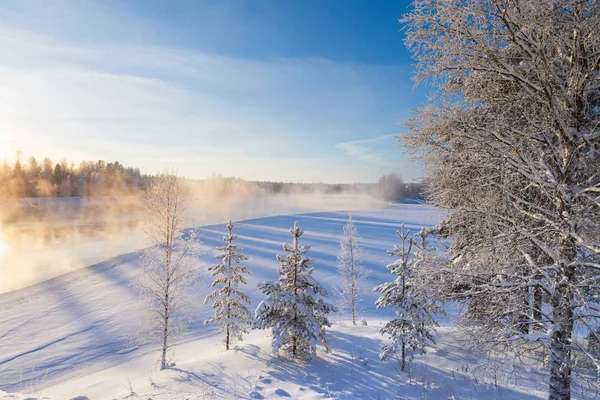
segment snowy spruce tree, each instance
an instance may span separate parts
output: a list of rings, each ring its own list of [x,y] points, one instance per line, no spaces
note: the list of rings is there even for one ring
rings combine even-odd
[[[375,304],[379,308],[390,308],[396,312],[396,318],[390,321],[383,326],[381,333],[390,337],[391,343],[384,346],[380,355],[381,359],[400,358],[402,371],[405,370],[407,360],[416,352],[425,353],[425,348],[428,343],[435,343],[434,338],[435,329],[438,325],[432,314],[440,311],[434,296],[427,284],[426,277],[431,273],[431,253],[426,247],[426,232],[422,229],[417,235],[420,239],[420,244],[408,236],[411,232],[403,228],[397,233],[402,242],[401,247],[395,246],[393,250],[387,252],[398,259],[387,267],[396,278],[377,287],[373,290],[382,294]],[[413,247],[417,247],[417,253],[412,256]]]
[[[233,225],[230,220],[227,225],[228,235],[223,238],[227,245],[217,248],[220,253],[216,256],[220,262],[209,267],[209,271],[216,278],[211,286],[220,286],[206,297],[204,303],[213,302],[214,315],[209,319],[204,324],[215,323],[219,324],[219,332],[225,334],[224,344],[228,351],[233,340],[242,340],[252,323],[252,315],[246,306],[251,304],[251,298],[240,289],[240,284],[248,284],[244,276],[251,274],[247,267],[240,265],[240,263],[249,259],[237,251],[242,249],[234,243],[237,236],[233,234]]]
[[[312,277],[313,267],[313,261],[306,256],[310,246],[300,246],[299,240],[303,233],[297,221],[290,231],[293,238],[293,245],[284,243],[283,248],[287,256],[277,255],[280,264],[278,281],[261,283],[257,286],[268,297],[259,304],[256,310],[255,326],[260,329],[271,328],[273,351],[277,353],[282,352],[290,357],[304,359],[311,359],[316,352],[316,343],[321,343],[329,350],[328,343],[325,334],[325,327],[332,326],[326,315],[338,310],[324,299],[328,297],[327,291]]]
[[[354,224],[351,214],[349,215],[347,224],[343,227],[343,235],[340,241],[340,253],[337,258],[337,270],[340,277],[339,283],[334,286],[334,290],[338,296],[339,300],[339,309],[350,313],[352,318],[352,323],[356,326],[357,311],[359,311],[360,303],[365,292],[364,286],[364,282],[369,275],[361,263],[364,251],[359,245],[359,239],[358,230]]]
[[[589,385],[598,385],[597,377],[575,370],[574,352],[587,353],[574,334],[578,326],[591,328],[597,325],[600,298],[597,294],[600,266],[600,135],[598,131],[600,119],[600,4],[595,1],[448,1],[417,0],[403,21],[406,25],[407,43],[418,62],[417,79],[430,81],[440,89],[435,101],[422,109],[409,125],[409,131],[401,140],[424,162],[429,200],[446,211],[445,236],[451,244],[448,253],[450,261],[444,268],[445,280],[461,290],[446,292],[456,299],[479,303],[484,316],[468,324],[477,343],[490,351],[502,350],[520,360],[519,356],[533,348],[543,349],[549,362],[549,399],[555,400],[571,399],[571,378],[575,372]]]
[[[176,341],[187,329],[192,307],[187,295],[187,290],[197,276],[200,250],[197,231],[182,232],[188,218],[190,201],[182,181],[174,174],[162,174],[155,177],[153,183],[143,194],[143,203],[147,216],[144,230],[152,246],[143,250],[140,260],[141,273],[134,283],[141,295],[144,302],[146,323],[139,334],[142,341],[154,342],[160,345],[160,369],[168,368],[167,353],[174,346]]]

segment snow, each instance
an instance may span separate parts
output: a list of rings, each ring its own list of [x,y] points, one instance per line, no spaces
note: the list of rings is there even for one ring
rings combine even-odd
[[[175,348],[172,368],[162,371],[157,369],[158,349],[134,344],[133,336],[142,321],[142,309],[132,282],[139,272],[139,253],[128,253],[95,265],[22,289],[0,295],[0,390],[29,395],[0,394],[0,400],[34,398],[71,399],[86,395],[90,399],[128,399],[277,398],[315,399],[330,398],[382,399],[395,398],[476,398],[531,399],[547,397],[547,377],[536,364],[521,366],[504,365],[494,371],[478,367],[479,359],[449,318],[442,319],[437,334],[438,343],[423,356],[416,357],[409,373],[401,374],[395,361],[380,361],[378,355],[386,341],[378,331],[393,314],[375,309],[376,293],[367,290],[359,319],[365,318],[369,325],[352,326],[343,316],[333,316],[334,325],[326,331],[333,352],[327,355],[321,345],[311,363],[286,360],[271,352],[271,339],[266,331],[254,330],[230,351],[224,351],[216,326],[202,324],[214,311],[202,301],[211,290],[211,277],[206,272],[193,287],[192,299],[198,306],[195,320],[183,344]],[[239,244],[250,259],[245,263],[253,273],[248,279],[247,292],[255,305],[265,298],[256,287],[258,282],[277,279],[278,263],[274,255],[281,253],[281,242],[288,239],[290,226],[297,220],[304,230],[303,243],[311,245],[310,255],[314,260],[314,276],[329,292],[337,280],[336,261],[342,229],[347,221],[347,212],[279,216],[243,221],[235,224]],[[364,286],[374,287],[390,279],[386,267],[392,260],[385,252],[398,242],[396,231],[402,223],[414,232],[437,223],[433,208],[417,204],[397,204],[384,209],[351,212],[361,235],[361,246],[367,251],[362,262],[370,274]],[[215,246],[220,245],[227,230],[223,224],[201,227],[201,237],[205,254],[201,257],[205,267],[214,263]]]
[[[220,338],[214,336],[188,342],[179,348],[177,366],[165,371],[157,371],[151,367],[156,358],[154,354],[147,354],[121,365],[40,391],[45,396],[55,399],[71,399],[84,393],[91,399],[113,399],[160,400],[218,398],[258,398],[273,399],[287,397],[298,399],[348,398],[355,399],[387,399],[401,397],[406,399],[434,398],[449,398],[451,393],[457,398],[476,398],[531,399],[544,397],[545,379],[537,374],[529,374],[539,382],[522,382],[516,386],[512,383],[498,389],[491,383],[482,383],[476,367],[471,370],[467,367],[474,361],[467,350],[459,347],[455,336],[449,328],[441,328],[441,334],[448,338],[429,354],[415,360],[410,373],[400,374],[397,363],[379,361],[378,354],[383,341],[379,331],[382,321],[370,321],[371,326],[354,326],[348,321],[333,327],[328,332],[333,351],[330,355],[320,350],[319,357],[308,363],[295,362],[275,356],[271,351],[270,340],[262,331],[253,331],[242,344],[227,352],[222,349]]]

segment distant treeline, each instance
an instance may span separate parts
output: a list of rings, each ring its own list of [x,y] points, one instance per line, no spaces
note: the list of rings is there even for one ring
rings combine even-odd
[[[12,164],[6,161],[2,162],[0,170],[0,198],[5,199],[31,197],[90,197],[113,196],[117,197],[134,194],[148,185],[151,180],[151,176],[140,173],[139,168],[125,167],[117,161],[113,162],[97,161],[85,161],[77,165],[65,161],[55,162],[47,158],[40,162],[31,156],[25,163],[17,156],[17,161]]]
[[[85,161],[75,165],[64,160],[56,162],[46,158],[39,163],[34,157],[29,157],[25,163],[17,156],[17,162],[2,161],[0,169],[0,199],[47,197],[100,197],[105,196],[118,197],[136,194],[148,186],[154,180],[152,175],[142,174],[138,168],[126,167],[117,161],[112,162],[98,161]],[[224,177],[217,175],[207,179],[191,179],[187,181],[192,191],[205,196],[219,197],[233,195],[286,194],[306,194],[311,193],[334,194],[362,194],[386,201],[398,201],[408,198],[416,198],[421,196],[421,185],[417,183],[404,183],[398,174],[386,174],[373,184],[358,183],[352,184],[292,183],[261,181],[248,181],[243,179]]]

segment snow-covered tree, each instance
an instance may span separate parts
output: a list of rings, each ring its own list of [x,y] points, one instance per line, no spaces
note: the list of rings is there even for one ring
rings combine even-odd
[[[183,232],[189,210],[190,203],[181,179],[174,174],[162,174],[155,177],[153,184],[143,194],[143,203],[148,216],[144,229],[152,245],[143,251],[140,259],[141,273],[135,284],[142,296],[146,310],[146,324],[140,334],[142,340],[158,343],[161,347],[160,365],[162,370],[168,367],[167,353],[174,345],[176,339],[187,330],[191,306],[186,293],[188,288],[197,276],[199,249],[199,242],[196,231]]]
[[[293,237],[293,245],[284,243],[283,248],[287,256],[277,255],[280,264],[278,281],[261,283],[257,286],[268,297],[257,306],[256,313],[255,327],[262,329],[271,328],[273,337],[272,344],[274,352],[282,352],[291,357],[310,359],[316,352],[316,346],[319,341],[329,350],[325,334],[325,327],[332,326],[326,315],[336,311],[336,307],[326,302],[327,292],[312,276],[313,268],[313,261],[306,256],[310,246],[300,246],[299,239],[303,233],[299,226],[298,222],[294,222],[294,228],[290,230]]]
[[[426,247],[426,233],[423,228],[417,235],[421,240],[420,244],[409,237],[410,231],[405,229],[403,224],[401,230],[397,232],[402,242],[401,247],[395,246],[393,250],[387,252],[398,260],[387,266],[391,273],[398,277],[377,287],[373,290],[382,294],[375,304],[379,308],[390,308],[395,311],[397,317],[383,326],[381,333],[390,337],[391,343],[383,347],[380,357],[385,360],[396,357],[400,358],[402,371],[405,371],[406,359],[412,357],[414,352],[425,353],[425,348],[428,343],[435,343],[434,339],[435,329],[438,325],[432,314],[440,311],[435,297],[427,284],[427,277],[431,272],[431,253]],[[418,250],[416,254],[411,254],[414,245]]]
[[[391,173],[383,175],[379,178],[377,185],[377,189],[379,193],[379,198],[385,201],[395,202],[403,200],[406,196],[406,186],[402,179],[400,175],[395,173]]]
[[[418,0],[403,21],[407,24],[407,42],[418,61],[418,79],[429,79],[441,89],[435,103],[426,106],[409,125],[409,132],[402,140],[424,160],[429,199],[437,206],[446,209],[445,235],[451,242],[445,280],[457,286],[456,297],[485,304],[486,315],[470,325],[478,331],[473,337],[490,348],[505,344],[517,355],[529,349],[532,342],[544,348],[549,360],[549,399],[569,399],[573,366],[573,352],[583,345],[573,337],[577,325],[594,326],[600,312],[599,297],[595,296],[600,278],[600,133],[598,129],[600,122],[600,3],[593,1],[540,0],[523,2],[498,0],[486,1],[477,0],[453,1]],[[541,332],[531,333],[525,323],[540,328]],[[486,299],[503,299],[486,303]]]
[[[339,300],[339,308],[345,311],[349,311],[351,315],[353,324],[356,325],[356,315],[365,291],[364,286],[364,282],[369,275],[361,263],[365,251],[359,245],[360,236],[350,214],[347,223],[343,229],[343,235],[340,241],[340,253],[337,258],[337,270],[340,276],[340,281],[334,286],[334,290],[338,296]]]
[[[206,297],[204,303],[213,302],[214,315],[204,323],[217,323],[220,328],[219,332],[225,333],[225,341],[226,350],[230,350],[230,345],[233,340],[242,340],[252,323],[252,315],[246,306],[251,304],[251,298],[240,289],[240,284],[248,284],[244,275],[252,274],[248,268],[239,264],[249,258],[237,252],[243,249],[234,243],[237,236],[233,234],[233,225],[231,221],[227,224],[228,234],[223,239],[228,245],[216,248],[220,253],[216,256],[219,260],[218,264],[210,266],[209,270],[215,278],[212,286],[221,286]]]
[[[594,330],[590,330],[587,337],[588,342],[587,349],[590,356],[595,359],[598,367],[600,367],[600,326]]]

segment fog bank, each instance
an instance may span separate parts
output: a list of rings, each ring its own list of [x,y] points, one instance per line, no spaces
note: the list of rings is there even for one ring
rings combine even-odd
[[[121,254],[137,250],[146,246],[147,242],[142,229],[145,215],[138,198],[132,196],[118,199],[104,198],[42,198],[5,201],[1,203],[0,224],[0,293],[17,289],[49,279],[68,272],[98,263]],[[367,195],[303,193],[299,194],[262,195],[195,196],[189,226],[199,226],[222,223],[230,219],[236,221],[277,215],[328,211],[347,211],[382,207],[386,204]]]

